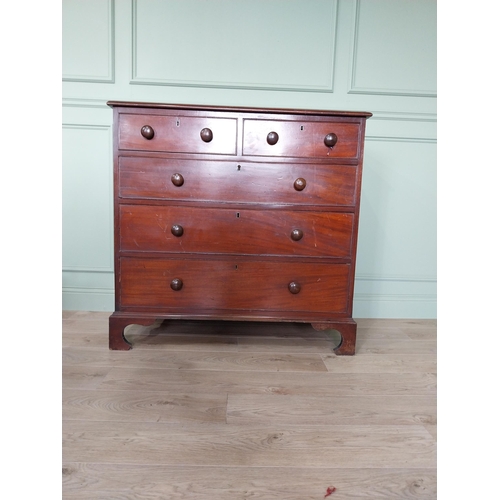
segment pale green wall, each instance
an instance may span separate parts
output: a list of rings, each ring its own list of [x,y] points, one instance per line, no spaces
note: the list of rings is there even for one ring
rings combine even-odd
[[[436,316],[436,1],[425,0],[170,0],[63,0],[63,308],[83,310],[113,310],[112,167],[112,111],[104,105],[107,99],[201,104],[373,111],[367,129],[354,310],[354,317],[387,317],[432,318]]]

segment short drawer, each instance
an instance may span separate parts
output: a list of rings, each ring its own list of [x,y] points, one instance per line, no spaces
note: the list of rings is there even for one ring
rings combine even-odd
[[[359,154],[360,124],[356,122],[328,121],[305,121],[263,120],[245,119],[243,127],[243,155],[265,156],[323,158],[358,158]]]
[[[242,203],[268,203],[275,204],[353,206],[355,202],[357,167],[346,165],[323,165],[288,163],[259,163],[223,161],[142,158],[141,157],[119,157],[119,194],[121,198],[135,199],[140,198],[170,200],[215,201]]]
[[[137,114],[120,114],[118,130],[118,147],[122,150],[132,150],[189,153],[204,153],[226,155],[236,155],[237,119],[227,118]]]
[[[121,205],[119,209],[120,225],[120,251],[208,253],[324,257],[350,258],[354,216],[350,213],[321,212],[278,210],[246,210],[188,207],[171,207],[136,205]]]
[[[198,260],[121,258],[121,304],[122,308],[142,308],[159,311],[184,311],[191,310],[195,312],[202,310],[257,310],[266,311],[343,313],[347,311],[350,265],[346,264],[331,265],[325,264],[298,264],[274,261],[228,260]]]

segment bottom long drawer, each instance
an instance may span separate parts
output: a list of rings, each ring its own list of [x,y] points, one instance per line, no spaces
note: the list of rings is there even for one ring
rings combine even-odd
[[[121,257],[120,285],[121,307],[126,310],[135,308],[155,310],[194,310],[250,310],[321,313],[342,313],[347,312],[350,264],[325,264],[245,260],[214,260],[150,259]]]

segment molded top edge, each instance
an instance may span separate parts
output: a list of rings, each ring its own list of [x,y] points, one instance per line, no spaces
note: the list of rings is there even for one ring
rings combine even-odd
[[[142,102],[120,101],[108,101],[107,105],[111,107],[149,108],[164,109],[216,111],[243,112],[263,113],[286,114],[313,115],[335,116],[358,117],[363,117],[368,118],[372,116],[371,112],[353,111],[323,110],[297,109],[275,108],[235,107],[237,106],[214,106],[204,105],[182,104],[148,103]]]

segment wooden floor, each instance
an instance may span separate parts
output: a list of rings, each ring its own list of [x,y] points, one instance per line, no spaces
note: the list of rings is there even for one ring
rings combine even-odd
[[[63,312],[63,500],[187,499],[218,500],[257,499],[304,500],[325,498],[329,486],[337,489],[328,499],[436,499],[436,322],[432,320],[358,320],[357,354],[353,357],[336,356],[331,350],[335,342],[323,332],[316,332],[308,325],[210,322],[173,322],[146,327],[133,326],[126,332],[135,347],[129,352],[108,351],[107,328],[109,313]]]

